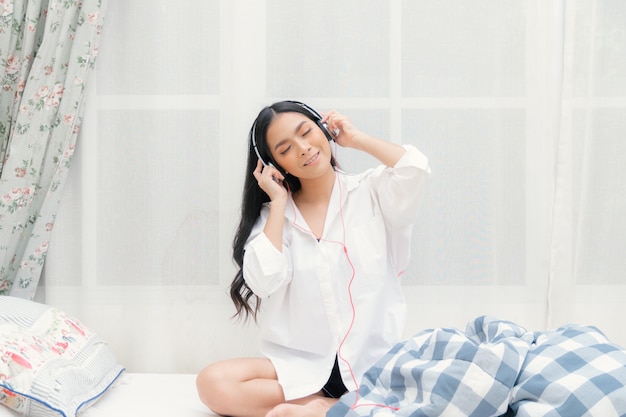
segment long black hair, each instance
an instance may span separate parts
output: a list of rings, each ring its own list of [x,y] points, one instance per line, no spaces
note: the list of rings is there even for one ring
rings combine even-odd
[[[265,163],[271,163],[285,175],[285,185],[293,194],[301,188],[299,178],[285,173],[272,157],[267,145],[266,136],[269,126],[278,114],[286,112],[293,112],[302,114],[315,122],[321,129],[320,115],[309,107],[300,102],[290,101],[282,101],[263,108],[255,120],[250,130],[248,138],[248,155],[241,207],[241,218],[232,244],[233,252],[233,259],[238,269],[230,287],[230,296],[236,308],[235,317],[247,319],[251,316],[256,320],[257,314],[260,308],[260,300],[247,285],[243,273],[244,248],[249,237],[252,229],[260,215],[263,204],[269,201],[269,197],[258,185],[253,173],[257,166],[258,157],[257,152]],[[333,155],[330,162],[333,167],[337,165]]]

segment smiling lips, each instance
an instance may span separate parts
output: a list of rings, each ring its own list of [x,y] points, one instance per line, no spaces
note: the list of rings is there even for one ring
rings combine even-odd
[[[315,154],[308,160],[304,163],[304,166],[307,166],[313,163],[318,160],[319,156],[319,151]]]

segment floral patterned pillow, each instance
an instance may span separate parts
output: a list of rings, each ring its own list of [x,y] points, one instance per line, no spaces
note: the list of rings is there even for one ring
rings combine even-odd
[[[107,343],[76,319],[53,307],[16,297],[0,296],[0,403],[27,416],[73,417],[94,403],[117,379],[124,371]]]

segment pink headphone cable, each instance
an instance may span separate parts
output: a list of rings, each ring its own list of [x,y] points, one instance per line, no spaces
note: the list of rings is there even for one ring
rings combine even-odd
[[[342,203],[343,199],[343,191],[341,185],[341,181],[338,181],[339,187],[339,196],[340,206],[339,210],[342,227],[342,234],[343,242],[330,240],[322,238],[318,240],[341,245],[346,256],[347,261],[351,269],[351,276],[347,287],[351,311],[351,320],[344,336],[339,345],[337,354],[338,358],[344,362],[348,368],[353,383],[356,388],[355,393],[355,399],[350,409],[354,409],[367,406],[372,407],[378,407],[391,409],[396,411],[400,408],[390,406],[383,404],[370,403],[364,404],[356,404],[359,400],[359,392],[360,386],[350,363],[341,353],[342,348],[346,341],[353,327],[356,316],[356,310],[351,289],[355,276],[355,268],[350,258],[347,247],[345,243],[346,234]],[[292,225],[298,229],[307,233],[313,234],[312,232],[297,224],[295,219],[296,207],[293,198],[290,198],[294,215]],[[288,191],[291,193],[287,182]]]

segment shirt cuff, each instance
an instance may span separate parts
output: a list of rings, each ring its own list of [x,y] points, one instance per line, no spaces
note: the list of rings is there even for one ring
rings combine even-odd
[[[420,168],[430,174],[431,170],[429,165],[429,161],[427,156],[425,155],[414,146],[404,144],[403,147],[406,151],[404,155],[398,160],[394,168],[401,168],[407,166]]]

